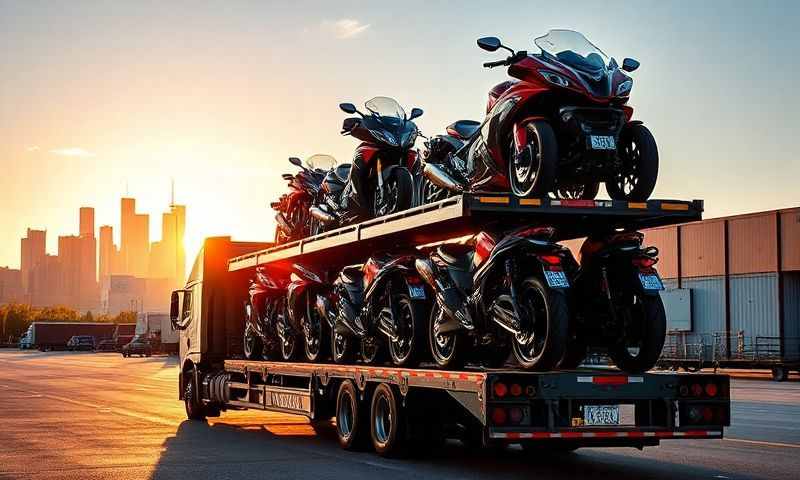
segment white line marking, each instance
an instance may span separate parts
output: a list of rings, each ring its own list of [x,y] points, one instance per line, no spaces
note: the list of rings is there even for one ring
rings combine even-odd
[[[727,441],[757,445],[766,446],[776,447],[791,448],[800,448],[800,444],[794,444],[777,442],[773,442],[752,440],[732,438],[725,438],[722,440]]]

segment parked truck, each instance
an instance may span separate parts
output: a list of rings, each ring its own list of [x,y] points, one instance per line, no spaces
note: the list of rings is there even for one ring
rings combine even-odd
[[[96,343],[112,337],[116,325],[112,323],[66,322],[45,322],[33,322],[30,326],[25,336],[27,348],[37,348],[42,351],[57,350],[63,350],[67,348],[68,341],[74,336],[78,336],[85,335],[94,337]]]
[[[394,455],[411,446],[453,437],[474,445],[518,443],[527,449],[569,450],[591,446],[653,447],[665,439],[719,439],[730,422],[729,378],[725,375],[660,373],[628,374],[618,371],[583,369],[571,371],[538,372],[472,367],[453,371],[424,368],[399,368],[359,364],[348,365],[244,360],[243,351],[244,308],[250,280],[257,266],[296,262],[326,262],[332,269],[360,261],[377,248],[440,241],[472,231],[490,222],[556,224],[566,239],[584,236],[593,226],[639,228],[696,220],[701,216],[702,202],[654,201],[645,202],[527,199],[501,195],[463,195],[272,248],[258,243],[235,242],[226,237],[206,239],[184,289],[173,292],[170,317],[179,335],[179,393],[189,419],[199,420],[232,409],[258,409],[306,416],[313,422],[334,420],[340,445],[347,449],[368,445],[381,455]]]
[[[135,337],[150,344],[153,352],[157,353],[176,354],[178,346],[178,333],[174,330],[168,313],[152,312],[146,312],[138,314],[135,332]]]

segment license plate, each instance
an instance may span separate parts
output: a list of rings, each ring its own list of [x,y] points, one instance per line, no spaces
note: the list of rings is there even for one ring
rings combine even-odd
[[[563,270],[544,270],[544,275],[549,287],[552,288],[569,288],[569,283],[566,275]]]
[[[584,407],[584,424],[587,426],[611,426],[620,425],[620,412],[619,405],[589,405]]]
[[[419,285],[409,285],[409,294],[412,299],[425,299],[426,297],[425,290],[423,286]]]
[[[639,278],[643,288],[646,290],[664,290],[662,282],[657,274],[644,274],[640,273]]]
[[[612,136],[590,135],[590,140],[591,148],[595,150],[616,150],[615,138]]]

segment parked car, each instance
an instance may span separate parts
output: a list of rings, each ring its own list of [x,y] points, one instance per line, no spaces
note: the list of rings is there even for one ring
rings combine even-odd
[[[147,339],[139,337],[135,337],[131,342],[122,347],[122,353],[123,357],[129,357],[135,355],[150,357],[152,354],[152,347],[151,342]]]
[[[101,352],[114,352],[118,351],[117,343],[115,339],[104,339],[97,344],[95,350]]]
[[[77,351],[81,350],[90,351],[95,351],[95,339],[93,336],[85,335],[75,335],[70,338],[67,343],[67,350],[72,351]]]

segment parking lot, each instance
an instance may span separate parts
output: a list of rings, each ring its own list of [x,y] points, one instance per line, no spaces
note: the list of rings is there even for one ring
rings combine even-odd
[[[339,449],[331,425],[312,425],[304,418],[274,413],[230,411],[205,423],[187,421],[177,394],[175,357],[123,358],[118,354],[74,352],[22,352],[0,349],[0,478],[127,479],[152,478],[210,479],[245,478],[432,478],[707,478],[795,478],[800,468],[800,382],[775,383],[763,380],[735,379],[732,387],[734,425],[727,430],[725,440],[695,441],[664,441],[661,446],[640,451],[632,449],[584,449],[562,456],[533,456],[513,447],[501,450],[468,451],[457,442],[450,442],[440,450],[407,459],[384,459],[367,452],[350,453]]]

